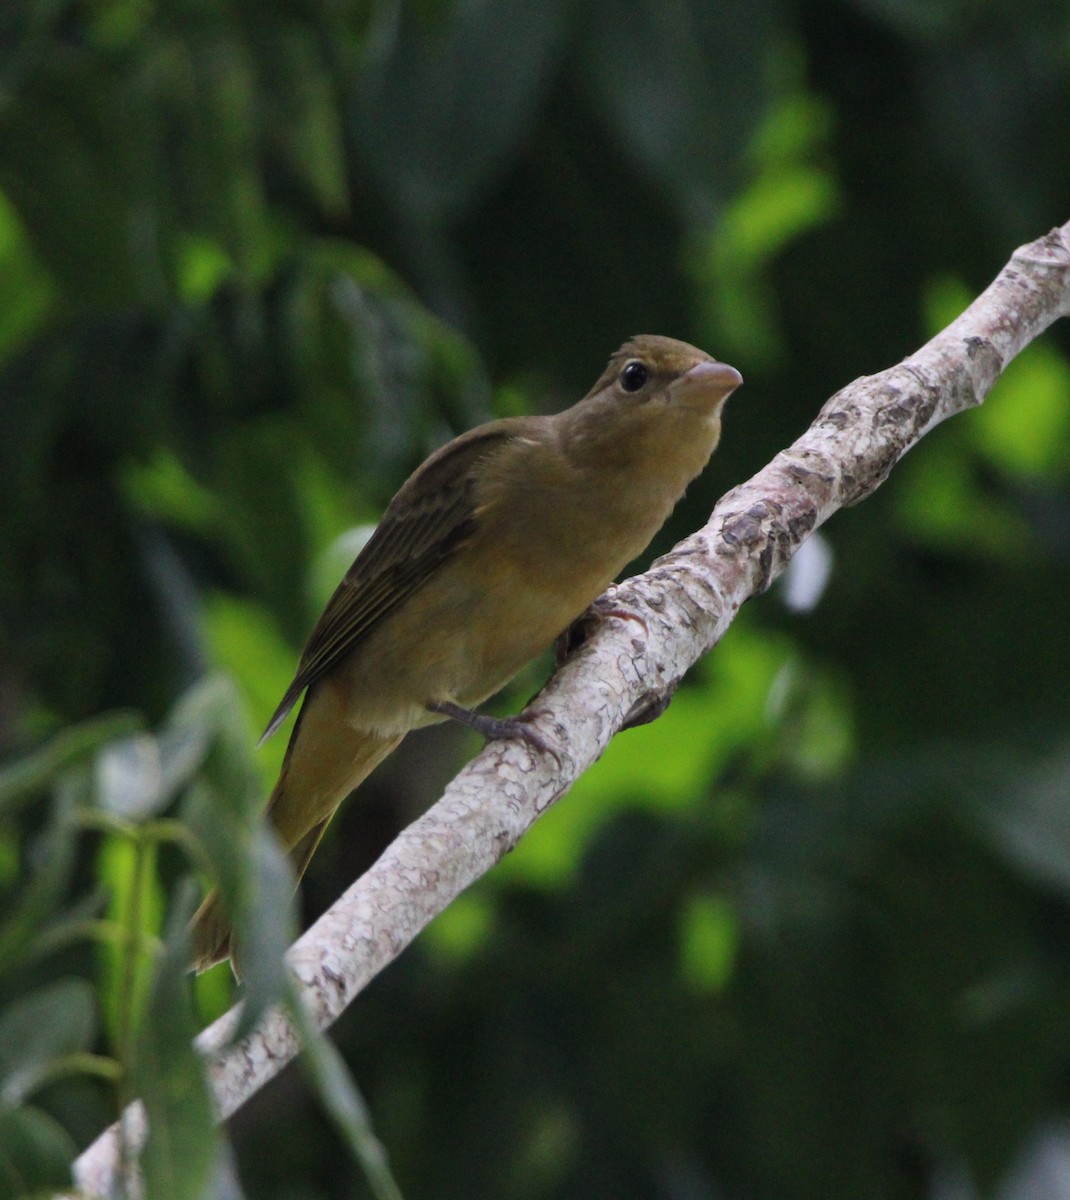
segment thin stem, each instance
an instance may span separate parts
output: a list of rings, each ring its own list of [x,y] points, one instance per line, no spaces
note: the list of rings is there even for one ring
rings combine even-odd
[[[156,841],[145,829],[135,827],[131,838],[135,856],[132,884],[123,926],[122,953],[122,976],[118,1000],[118,1033],[117,1038],[118,1058],[122,1068],[118,1088],[121,1113],[125,1113],[135,1097],[133,1083],[136,1064],[136,1045],[140,1012],[139,995],[139,971],[145,947],[142,931],[144,920],[144,899],[151,880],[156,854]],[[131,1178],[131,1168],[137,1155],[137,1148],[125,1137],[121,1137],[122,1170],[121,1180]]]

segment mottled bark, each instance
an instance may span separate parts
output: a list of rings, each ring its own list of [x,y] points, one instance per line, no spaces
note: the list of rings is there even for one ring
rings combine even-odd
[[[439,802],[401,834],[382,856],[291,949],[288,959],[318,1027],[327,1028],[357,994],[449,902],[514,847],[526,830],[599,757],[616,731],[633,715],[670,694],[686,671],[723,636],[743,601],[769,587],[805,538],[840,508],[858,502],[876,490],[905,452],[941,420],[982,402],[1008,362],[1058,317],[1070,314],[1070,224],[1019,250],[989,288],[949,327],[898,366],[847,385],[826,403],[809,429],[758,474],[723,497],[706,524],[640,575],[610,589],[602,605],[605,617],[538,696],[529,714],[557,755],[543,754],[518,741],[489,744],[452,782]],[[230,1012],[199,1035],[221,1114],[224,1119],[298,1053],[299,1041],[285,1013],[271,1012],[254,1032],[228,1047],[236,1016]],[[75,1164],[76,1182],[91,1194],[107,1195],[119,1163],[117,1129],[112,1127]]]

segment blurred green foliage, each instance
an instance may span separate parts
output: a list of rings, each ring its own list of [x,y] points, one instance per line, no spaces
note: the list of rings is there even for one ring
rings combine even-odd
[[[626,335],[660,331],[696,342],[743,370],[721,450],[654,548],[695,527],[718,495],[795,436],[835,388],[901,358],[957,313],[1019,244],[1070,218],[1070,16],[1043,0],[671,0],[337,0],[21,0],[0,10],[0,1069],[0,1197],[64,1186],[70,1161],[136,1093],[147,1101],[153,1133],[143,1159],[151,1196],[336,1199],[397,1194],[383,1152],[404,1195],[466,1200],[1057,1197],[1044,1172],[1069,1153],[1070,701],[1070,365],[1066,330],[1056,328],[1012,366],[988,403],[930,435],[875,497],[821,531],[833,556],[832,580],[815,611],[800,615],[771,595],[753,603],[656,724],[625,735],[498,869],[454,904],[354,1006],[325,1042],[216,1134],[189,1036],[233,998],[225,968],[189,984],[182,972],[193,876],[219,880],[246,933],[247,1018],[283,990],[278,953],[293,931],[287,871],[255,819],[285,745],[253,748],[325,596],[404,475],[447,437],[494,414],[558,407],[577,399]],[[302,890],[306,919],[337,897],[477,744],[448,730],[411,737],[337,820]],[[539,663],[498,703],[515,709],[541,683]]]

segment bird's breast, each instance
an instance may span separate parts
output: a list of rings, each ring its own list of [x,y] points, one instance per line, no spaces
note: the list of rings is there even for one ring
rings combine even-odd
[[[352,724],[384,734],[397,733],[435,719],[426,712],[427,702],[448,700],[473,708],[504,685],[520,668],[553,643],[623,569],[645,549],[716,444],[716,430],[683,428],[672,421],[633,430],[634,435],[592,458],[569,454],[553,442],[517,439],[480,471],[471,536],[394,612],[369,634],[336,677],[336,685],[345,691]],[[670,433],[685,441],[668,441]]]

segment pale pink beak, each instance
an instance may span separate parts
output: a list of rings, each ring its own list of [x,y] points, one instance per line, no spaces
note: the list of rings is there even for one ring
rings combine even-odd
[[[714,361],[703,361],[689,369],[672,384],[672,390],[700,394],[708,396],[712,393],[724,399],[743,383],[743,378],[737,370],[726,363]]]

